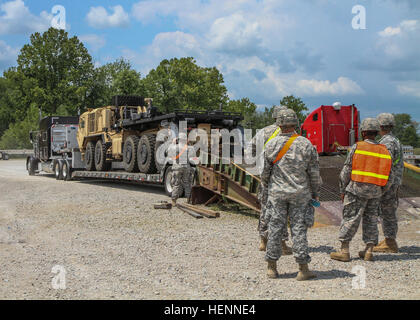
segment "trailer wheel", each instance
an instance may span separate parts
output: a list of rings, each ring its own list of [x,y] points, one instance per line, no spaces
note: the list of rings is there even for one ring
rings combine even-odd
[[[5,161],[9,160],[9,155],[6,153],[4,153],[3,156],[3,160],[7,160]]]
[[[31,158],[30,157],[27,161],[27,168],[29,176],[34,176],[35,174],[35,164],[33,159]]]
[[[141,173],[150,174],[156,173],[157,171],[155,160],[155,156],[156,134],[146,134],[140,137],[140,141],[138,147],[137,155],[138,161],[138,166]]]
[[[62,176],[64,181],[70,181],[72,179],[71,176],[71,170],[69,162],[67,160],[63,162],[62,169]]]
[[[172,176],[172,167],[170,166],[166,169],[164,177],[164,184],[165,192],[168,197],[171,197],[172,195],[172,182],[171,184]]]
[[[55,160],[53,167],[54,165],[54,171],[56,180],[63,180],[63,174],[62,170],[63,166],[63,162],[59,160],[57,160],[56,162]]]
[[[137,151],[139,144],[139,139],[138,137],[133,135],[134,136],[129,136],[125,142],[124,141],[123,156],[123,162],[125,170],[125,171],[130,172],[138,172],[139,170],[137,159],[138,154]]]
[[[93,171],[95,170],[94,151],[94,145],[91,141],[87,143],[86,150],[85,158],[86,162],[86,170],[89,171]]]
[[[95,167],[96,171],[106,171],[108,167],[106,159],[107,147],[103,142],[102,144],[102,140],[98,140],[95,147],[95,157],[94,155],[95,163]]]

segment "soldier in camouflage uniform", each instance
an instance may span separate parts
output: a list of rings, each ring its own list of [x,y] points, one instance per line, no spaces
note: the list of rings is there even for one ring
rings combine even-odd
[[[268,226],[265,220],[265,215],[267,199],[264,196],[264,189],[261,183],[258,194],[258,196],[261,206],[261,211],[259,219],[258,230],[261,238],[259,249],[261,251],[266,251],[268,231]],[[256,149],[257,143],[262,140],[265,145],[270,141],[276,137],[281,131],[280,127],[275,123],[271,125],[266,127],[265,127],[259,131],[252,140],[251,142],[253,154],[257,153]],[[284,233],[282,239],[282,245],[283,255],[292,255],[292,249],[287,246],[288,234],[287,228],[285,228]],[[273,117],[276,121],[281,110],[285,110],[289,109],[285,106],[275,106],[273,112]],[[261,159],[260,163],[264,164],[264,153],[260,154]],[[263,169],[263,166],[259,166],[259,172],[261,173]]]
[[[399,202],[398,196],[398,192],[402,182],[404,166],[402,145],[399,140],[392,134],[392,130],[395,125],[395,120],[393,115],[389,113],[382,113],[377,118],[381,127],[380,134],[382,137],[379,143],[384,144],[387,148],[391,155],[393,164],[393,168],[395,175],[393,183],[389,190],[382,195],[380,215],[382,222],[382,226],[385,239],[372,249],[375,252],[379,252],[398,253],[398,247],[396,239],[398,229],[397,210]]]
[[[339,233],[339,239],[341,242],[341,250],[331,253],[330,258],[336,260],[346,262],[350,261],[349,245],[357,231],[361,220],[362,220],[363,240],[366,245],[365,250],[359,252],[359,256],[366,261],[373,261],[373,247],[378,243],[378,230],[377,225],[380,203],[380,199],[384,191],[388,189],[392,183],[392,172],[390,173],[387,185],[383,187],[374,184],[358,182],[352,180],[353,161],[357,147],[356,143],[351,149],[348,155],[343,168],[340,174],[340,179],[339,186],[342,199],[344,204],[343,215]],[[380,130],[378,120],[371,118],[367,118],[362,122],[361,127],[362,136],[364,141],[374,145],[379,144],[374,140]]]
[[[195,150],[193,146],[188,146],[187,141],[186,135],[181,133],[178,139],[174,139],[173,142],[168,149],[168,155],[170,162],[172,165],[172,177],[171,179],[172,193],[171,197],[173,206],[175,206],[177,201],[181,195],[183,190],[185,191],[185,196],[188,200],[191,194],[192,184],[194,177],[194,168],[191,167],[190,160],[193,157],[195,157]]]
[[[266,220],[268,224],[268,238],[267,249],[265,258],[268,263],[267,275],[270,279],[278,277],[276,262],[282,255],[281,240],[287,226],[287,217],[290,221],[294,257],[299,265],[297,280],[308,280],[316,276],[308,270],[308,264],[311,260],[307,240],[307,229],[314,224],[314,211],[310,204],[312,198],[319,199],[319,190],[322,182],[319,170],[319,160],[317,152],[309,140],[304,137],[296,135],[294,130],[298,123],[297,115],[293,110],[287,109],[279,112],[277,123],[283,132],[266,144],[264,169],[261,178],[267,200],[266,211]],[[284,145],[293,143],[280,160],[278,155],[285,152]]]

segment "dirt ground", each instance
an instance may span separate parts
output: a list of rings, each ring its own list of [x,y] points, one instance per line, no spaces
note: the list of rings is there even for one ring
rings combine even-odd
[[[64,182],[47,175],[30,177],[26,174],[24,160],[0,161],[0,299],[252,299],[420,299],[420,219],[400,222],[399,238],[400,254],[375,254],[375,262],[364,262],[357,257],[357,251],[363,247],[360,229],[351,245],[352,262],[346,263],[331,260],[328,255],[338,244],[338,227],[315,228],[308,231],[312,260],[310,267],[317,274],[317,280],[296,282],[297,266],[292,256],[281,257],[278,264],[280,278],[275,280],[267,279],[263,252],[258,251],[257,219],[253,216],[224,212],[219,219],[196,219],[178,210],[153,210],[153,204],[161,200],[168,200],[161,187],[138,186],[97,181],[83,182]]]

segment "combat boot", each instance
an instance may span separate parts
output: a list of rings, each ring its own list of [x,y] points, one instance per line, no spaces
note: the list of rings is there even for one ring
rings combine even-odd
[[[398,247],[397,243],[395,239],[387,238],[386,238],[376,246],[373,248],[373,252],[392,253],[398,253]]]
[[[361,251],[359,251],[359,257],[365,261],[373,261],[373,249],[374,245],[372,244],[367,244],[365,250]]]
[[[309,264],[299,264],[299,272],[296,279],[298,281],[303,281],[311,279],[316,278],[316,275],[309,270],[308,265]]]
[[[268,278],[274,279],[278,278],[279,275],[277,271],[277,262],[272,260],[268,260],[267,262],[268,262],[267,274]]]
[[[260,240],[259,251],[266,251],[267,245],[267,240],[268,242],[267,238],[266,238],[262,236],[261,235]]]
[[[341,250],[336,252],[332,252],[330,255],[331,259],[332,259],[344,262],[348,262],[350,261],[349,242],[342,241]]]
[[[282,254],[285,255],[292,255],[293,251],[292,252],[292,248],[288,247],[286,242],[284,239],[282,242]]]

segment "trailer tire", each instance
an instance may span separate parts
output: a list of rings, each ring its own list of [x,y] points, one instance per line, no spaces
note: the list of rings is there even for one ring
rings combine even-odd
[[[128,137],[124,143],[123,154],[123,162],[125,170],[125,171],[133,173],[134,172],[139,172],[139,170],[137,158],[138,154],[137,151],[139,144],[139,138],[133,135]]]
[[[7,160],[5,161],[9,160],[9,155],[7,153],[3,153],[3,160]]]
[[[156,134],[146,134],[141,136],[138,147],[137,155],[138,163],[138,167],[141,173],[150,174],[157,173],[156,163],[155,160],[155,156]]]
[[[31,158],[30,157],[27,161],[27,168],[29,176],[34,176],[35,174],[35,161]]]
[[[168,197],[171,197],[172,195],[172,181],[171,183],[172,175],[172,168],[170,165],[166,170],[164,176],[164,184],[165,192]]]
[[[71,176],[71,167],[68,161],[67,160],[63,162],[62,167],[62,176],[64,181],[70,181],[72,179]]]
[[[106,144],[103,143],[102,140],[98,140],[95,147],[95,157],[94,155],[95,163],[95,167],[96,171],[107,171],[108,167],[107,161],[106,160],[107,148]]]
[[[63,180],[63,171],[62,173],[63,162],[60,160],[56,160],[58,161],[54,161],[53,168],[54,168],[54,172],[56,180]]]
[[[89,171],[94,171],[95,169],[94,150],[94,145],[92,141],[90,141],[87,143],[85,156],[86,164],[86,170]]]

